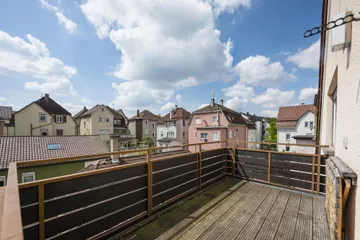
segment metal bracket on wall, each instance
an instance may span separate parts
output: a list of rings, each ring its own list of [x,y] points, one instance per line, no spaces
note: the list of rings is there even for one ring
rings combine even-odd
[[[324,31],[326,31],[340,26],[351,22],[354,21],[360,21],[360,17],[355,17],[353,13],[351,13],[342,18],[336,19],[338,20],[331,21],[327,23],[317,27],[315,27],[311,29],[304,32],[303,36],[306,38],[316,35]]]

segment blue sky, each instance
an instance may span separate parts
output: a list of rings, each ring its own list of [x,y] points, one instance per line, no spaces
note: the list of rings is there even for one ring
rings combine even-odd
[[[0,105],[12,105],[17,110],[47,93],[74,114],[85,105],[91,107],[96,104],[105,104],[122,108],[129,115],[146,108],[157,114],[164,114],[176,104],[192,111],[209,102],[214,88],[216,103],[223,99],[226,105],[236,110],[267,116],[276,116],[279,106],[312,102],[317,88],[319,45],[319,37],[303,38],[304,31],[320,24],[321,14],[321,0],[193,0],[153,1],[141,0],[136,1],[112,0],[101,1],[41,0],[26,1],[14,0],[5,0],[0,2]]]

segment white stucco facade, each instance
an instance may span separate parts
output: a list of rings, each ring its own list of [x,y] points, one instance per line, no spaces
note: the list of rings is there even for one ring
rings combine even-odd
[[[257,129],[248,128],[248,137],[247,141],[250,142],[257,142],[256,133],[257,135]],[[255,149],[259,147],[255,144],[253,144],[249,143],[248,146],[249,149]]]
[[[315,130],[315,115],[311,112],[307,112],[298,120],[296,126],[293,128],[277,128],[277,143],[304,144],[315,144],[312,139],[295,139],[294,136],[303,136],[310,135],[314,136]],[[278,151],[285,151],[301,153],[315,153],[315,148],[312,147],[294,146],[278,145]]]
[[[171,136],[171,138],[176,138],[177,131],[176,130],[176,123],[174,122],[173,121],[174,125],[172,126],[170,126],[163,124],[157,126],[157,147],[162,147],[164,146],[177,145],[181,143],[175,144],[174,141],[170,143],[158,141],[159,140],[163,138],[168,138],[168,136]]]
[[[341,49],[333,51],[332,46],[332,36],[334,29],[327,31],[326,36],[324,71],[322,90],[321,118],[320,137],[320,144],[329,145],[333,147],[336,156],[349,165],[360,177],[360,91],[360,21],[347,24],[347,34],[351,34],[346,46]],[[352,189],[348,198],[345,221],[345,231],[346,239],[360,239],[360,190],[354,191]],[[328,22],[332,20],[337,15],[350,10],[358,17],[360,9],[360,0],[330,0],[328,8]]]

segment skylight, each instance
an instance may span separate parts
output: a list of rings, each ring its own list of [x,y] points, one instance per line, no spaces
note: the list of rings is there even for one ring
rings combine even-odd
[[[59,144],[48,144],[47,146],[48,150],[56,150],[61,149],[61,145]]]

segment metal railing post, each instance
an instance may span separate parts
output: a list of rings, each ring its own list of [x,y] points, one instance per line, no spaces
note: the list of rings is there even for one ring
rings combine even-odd
[[[271,179],[271,152],[268,152],[268,183],[270,183]]]
[[[320,191],[320,174],[321,160],[321,156],[319,153],[318,158],[318,162],[317,177],[317,193],[321,192]]]
[[[311,189],[313,194],[314,193],[315,175],[314,177],[315,173],[315,157],[312,157],[312,184]]]
[[[199,169],[199,189],[201,189],[201,184],[202,168],[202,155],[201,148],[201,144],[198,145],[199,149],[198,148],[199,156],[199,165],[198,163]]]
[[[44,186],[43,184],[39,184],[38,187],[38,201],[39,207],[38,205],[39,223],[39,238],[40,240],[44,240],[45,238],[45,232],[44,217],[45,219],[44,212],[45,207],[44,204]]]
[[[232,150],[232,173],[233,177],[235,177],[235,173],[236,159],[236,147],[233,147]]]
[[[148,197],[147,195],[148,201],[148,216],[151,216],[152,210],[152,164],[150,156],[150,152],[151,151],[147,150],[147,164],[148,186]]]

